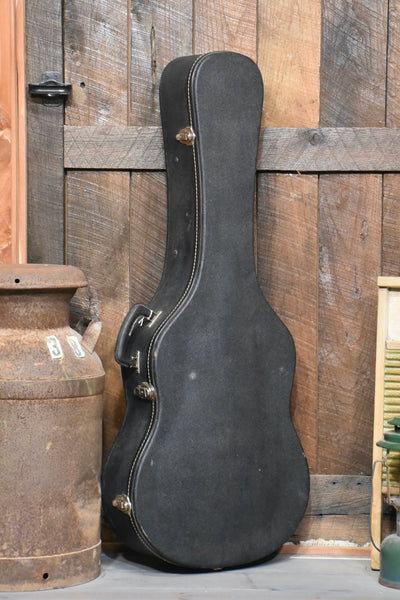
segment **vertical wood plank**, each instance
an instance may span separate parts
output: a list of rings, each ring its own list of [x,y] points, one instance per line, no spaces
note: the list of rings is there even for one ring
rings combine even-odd
[[[258,49],[258,61],[264,79],[265,91],[263,114],[263,126],[309,127],[319,126],[319,84],[320,50],[321,0],[304,0],[300,3],[289,0],[272,1],[260,0],[258,30],[259,34]]]
[[[130,71],[131,75],[130,94],[130,125],[160,125],[160,116],[158,92],[160,77],[163,69],[170,61],[179,56],[190,55],[192,51],[192,3],[187,0],[151,0],[147,2],[132,2],[131,11],[131,44]]]
[[[323,4],[323,26],[322,33],[323,39],[321,73],[321,126],[339,127],[370,126],[383,126],[385,122],[384,99],[386,84],[386,60],[388,0],[377,2],[370,0],[356,0],[352,2],[345,0],[326,0]]]
[[[315,176],[287,175],[272,175],[259,178],[258,192],[259,196],[258,219],[258,275],[261,286],[272,307],[276,309],[295,339],[297,357],[293,393],[292,412],[294,423],[299,435],[310,466],[316,464],[316,381],[317,366],[316,362],[317,296],[316,276],[318,255],[316,246],[317,234],[318,208],[315,199],[318,193],[318,180]]]
[[[66,260],[82,268],[89,281],[89,299],[80,304],[91,312],[93,303],[96,311],[103,322],[103,330],[98,346],[98,351],[106,372],[104,426],[104,450],[106,454],[121,423],[123,408],[123,391],[119,366],[115,363],[113,353],[119,327],[129,307],[129,172],[85,172],[67,172],[66,181],[66,209],[67,219],[66,242]],[[72,0],[65,3],[64,34],[65,56],[65,76],[72,85],[72,97],[66,109],[66,122],[71,125],[119,124],[128,125],[128,99],[129,63],[128,6],[126,0],[100,0],[94,3],[89,0]]]
[[[159,90],[159,81],[163,68],[176,57],[192,54],[192,30],[193,24],[191,0],[177,0],[156,2],[152,0],[145,3],[132,3],[131,16],[131,38],[132,42],[130,70],[131,74],[130,113],[129,121],[131,125],[160,125]],[[131,303],[149,301],[155,292],[161,277],[164,262],[166,233],[166,181],[164,173],[136,172],[131,175],[131,232],[130,239]]]
[[[84,320],[99,318],[103,324],[102,331],[96,350],[102,360],[106,375],[106,384],[103,445],[105,454],[108,450],[121,422],[124,405],[120,371],[114,360],[114,347],[118,326],[127,310],[128,286],[129,230],[129,175],[115,172],[88,172],[84,174],[75,171],[69,173],[67,180],[67,194],[68,202],[66,218],[67,232],[67,262],[80,267],[86,275],[89,286],[76,296],[74,310],[77,318]]]
[[[262,173],[258,178],[258,274],[267,298],[278,315],[282,316],[294,336],[297,352],[297,364],[292,401],[294,421],[305,448],[310,470],[315,473],[317,457],[317,359],[316,355],[317,337],[317,255],[318,177]],[[307,0],[301,3],[293,3],[288,0],[260,0],[258,8],[258,63],[264,79],[263,125],[279,127],[292,126],[316,127],[319,120],[319,80],[321,12],[319,0]],[[301,290],[297,297],[294,290]]]
[[[384,174],[383,197],[382,249],[382,275],[393,276],[400,276],[400,174],[395,174]],[[390,127],[396,127],[400,125],[400,0],[390,0],[389,5],[388,42],[386,117],[386,125]]]
[[[197,0],[194,4],[194,53],[199,54],[222,50],[238,52],[248,56],[256,62],[257,54],[257,3],[244,0]]]
[[[15,98],[15,67],[12,37],[13,31],[13,3],[8,0],[2,0],[0,5],[2,17],[0,24],[0,262],[5,263],[12,262],[12,210],[14,191],[13,176],[12,145],[15,141],[13,134],[13,118]]]
[[[26,194],[25,99],[24,74],[25,68],[24,7],[23,3],[16,0],[3,0],[0,4],[2,18],[0,24],[0,262],[19,262],[26,261]]]
[[[387,71],[387,120],[386,125],[394,127],[399,125],[400,119],[400,28],[400,0],[390,0],[388,16],[389,20],[388,25],[388,48]]]
[[[28,262],[64,263],[64,200],[63,196],[64,184],[63,155],[63,107],[45,107],[38,101],[27,98],[27,127],[28,131],[27,146],[28,209],[27,219],[29,235],[28,240]],[[29,83],[39,83],[43,72],[52,71],[63,73],[62,38],[62,16],[61,3],[54,0],[29,0],[26,4],[26,76]]]
[[[128,112],[127,88],[128,82],[128,24],[126,0],[118,0],[114,2],[107,0],[99,0],[94,3],[89,0],[70,0],[65,3],[64,24],[65,76],[72,85],[72,95],[66,110],[66,124],[70,125],[121,124],[126,125]]]
[[[319,395],[319,473],[370,473],[373,413],[373,389],[375,359],[377,280],[380,268],[381,210],[381,176],[372,174],[359,176],[349,175],[336,175],[324,178],[323,184],[320,188],[320,230],[319,234],[320,254],[319,321]]]
[[[15,121],[17,126],[17,165],[16,174],[17,178],[16,189],[15,226],[16,231],[15,238],[15,242],[16,246],[15,250],[17,263],[27,262],[27,171],[26,156],[27,148],[26,125],[26,94],[25,61],[26,52],[25,47],[25,0],[15,0],[15,35],[16,91],[17,96]]]
[[[131,232],[130,245],[132,249],[131,258],[131,294],[136,302],[141,302],[145,304],[152,298],[161,278],[164,261],[166,237],[167,199],[166,176],[161,172],[148,173],[142,172],[132,173],[131,192]]]
[[[371,469],[371,453],[373,410],[373,379],[375,358],[376,306],[377,297],[376,280],[380,272],[382,180],[380,175],[321,175],[320,180],[320,222],[319,351],[320,361],[319,384],[319,448],[318,471],[322,473],[368,473]],[[388,1],[378,3],[362,0],[349,3],[344,0],[329,0],[323,4],[323,45],[321,71],[321,126],[383,126],[385,119],[385,91],[387,16]]]

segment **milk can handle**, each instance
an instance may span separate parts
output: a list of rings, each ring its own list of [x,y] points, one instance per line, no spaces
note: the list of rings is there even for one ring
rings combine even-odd
[[[98,320],[90,321],[82,337],[81,344],[91,355],[93,352],[100,335],[102,327],[102,322]]]

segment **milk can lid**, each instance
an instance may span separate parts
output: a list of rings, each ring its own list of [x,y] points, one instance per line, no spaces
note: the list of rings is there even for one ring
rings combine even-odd
[[[0,264],[0,290],[9,290],[50,289],[74,289],[86,286],[87,282],[83,272],[78,268],[73,266],[65,265],[37,264],[29,263],[27,264]]]

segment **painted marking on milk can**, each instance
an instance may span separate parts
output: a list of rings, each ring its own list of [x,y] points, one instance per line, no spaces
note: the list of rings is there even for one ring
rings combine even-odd
[[[59,339],[54,335],[51,335],[46,337],[47,345],[50,355],[52,359],[62,359],[63,357],[63,353]]]
[[[85,353],[80,343],[79,339],[75,336],[65,336],[67,337],[67,341],[74,353],[77,358],[83,358],[85,357]]]

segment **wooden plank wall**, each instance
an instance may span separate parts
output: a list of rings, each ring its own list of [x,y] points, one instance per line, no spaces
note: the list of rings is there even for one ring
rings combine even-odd
[[[264,79],[265,93],[257,186],[256,247],[259,280],[266,297],[294,334],[297,350],[297,366],[291,411],[306,453],[312,475],[311,505],[295,539],[324,538],[367,542],[372,443],[377,275],[400,275],[399,207],[400,171],[400,117],[398,96],[400,59],[398,15],[400,0],[356,0],[350,3],[345,0],[239,0],[149,0],[145,3],[126,0],[71,0],[65,4],[64,25],[65,80],[73,84],[73,94],[66,107],[64,142],[66,175],[65,226],[65,261],[82,267],[89,279],[89,291],[76,300],[75,313],[83,318],[100,316],[105,326],[98,349],[107,372],[104,448],[107,452],[121,422],[124,403],[119,371],[113,359],[114,342],[121,321],[132,302],[147,302],[156,289],[162,270],[166,230],[166,190],[158,105],[158,84],[163,67],[176,56],[225,49],[241,52],[257,60]],[[32,225],[29,231],[32,248],[39,248],[40,229]]]

